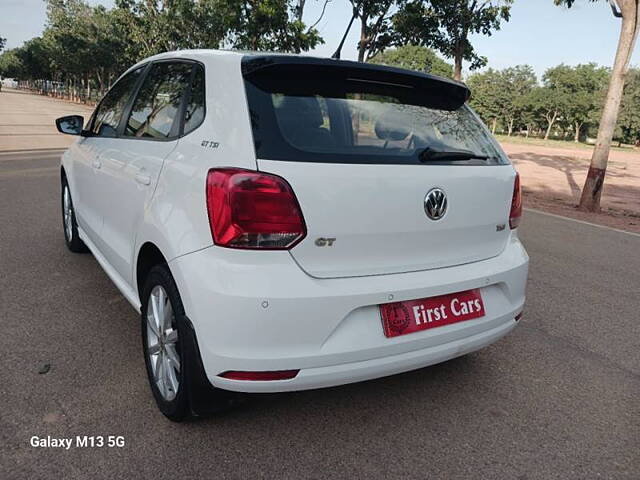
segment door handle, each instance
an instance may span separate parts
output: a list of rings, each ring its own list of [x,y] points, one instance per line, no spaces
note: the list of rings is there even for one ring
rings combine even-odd
[[[94,159],[92,163],[93,168],[98,169],[100,169],[102,165],[102,162],[98,159]]]
[[[145,185],[149,185],[151,182],[151,177],[148,175],[140,172],[135,174],[135,180],[140,184]]]

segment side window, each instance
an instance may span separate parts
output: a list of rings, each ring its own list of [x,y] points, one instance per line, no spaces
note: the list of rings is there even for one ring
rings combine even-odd
[[[185,109],[184,124],[184,134],[187,134],[196,129],[203,121],[205,113],[205,77],[203,67],[199,65],[196,65],[192,84],[191,95]]]
[[[153,65],[139,91],[132,108],[125,130],[125,136],[130,136],[146,138],[167,139],[177,136],[179,126],[177,120],[183,94],[191,78],[192,64],[184,63],[175,63],[161,62]]]
[[[123,112],[131,94],[144,68],[140,67],[126,75],[115,84],[102,100],[94,115],[94,119],[91,130],[95,135],[105,137],[115,137],[117,134],[117,129]]]

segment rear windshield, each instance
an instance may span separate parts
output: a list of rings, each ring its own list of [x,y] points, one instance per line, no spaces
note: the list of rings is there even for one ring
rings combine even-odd
[[[342,76],[333,70],[329,76],[301,69],[287,70],[280,65],[244,76],[257,157],[262,159],[340,163],[494,165],[508,164],[508,160],[488,131],[468,105],[443,101],[446,90],[438,91],[438,80],[430,89],[422,89],[408,84],[381,82],[357,78],[351,70],[346,70]],[[475,157],[451,160],[441,156],[425,160],[423,153],[426,149],[442,152],[473,152]]]

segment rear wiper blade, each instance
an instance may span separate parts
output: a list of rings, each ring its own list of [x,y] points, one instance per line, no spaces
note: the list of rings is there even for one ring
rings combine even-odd
[[[489,155],[479,154],[469,150],[460,149],[440,150],[431,147],[427,147],[418,152],[418,159],[422,162],[445,160],[463,160],[476,159],[485,160],[491,157],[487,156]]]

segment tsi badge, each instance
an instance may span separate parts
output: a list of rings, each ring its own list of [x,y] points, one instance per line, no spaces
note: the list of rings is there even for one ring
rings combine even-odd
[[[432,188],[426,195],[424,199],[424,209],[427,216],[432,220],[440,220],[446,214],[448,203],[445,192],[439,188]]]

